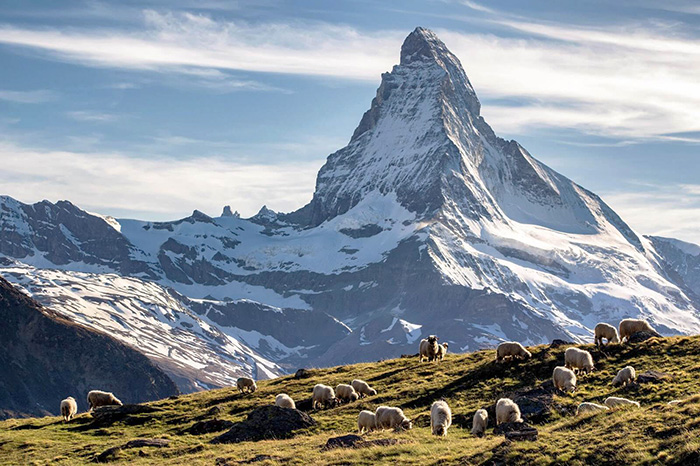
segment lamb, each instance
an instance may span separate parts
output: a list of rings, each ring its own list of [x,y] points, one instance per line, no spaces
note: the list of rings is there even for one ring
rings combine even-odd
[[[432,361],[436,360],[439,349],[438,341],[438,337],[434,335],[430,335],[427,339],[421,339],[419,346],[419,361],[423,362],[424,357],[428,361]]]
[[[255,381],[251,378],[245,377],[241,377],[237,379],[237,387],[240,393],[245,393],[243,392],[251,393],[255,392],[257,388]]]
[[[279,407],[285,408],[296,409],[295,403],[291,397],[284,393],[276,395],[275,401],[275,405]]]
[[[93,390],[88,393],[87,398],[87,402],[90,412],[95,408],[102,406],[110,406],[114,405],[118,406],[122,406],[122,402],[117,398],[110,392],[106,392],[98,390]]]
[[[635,369],[631,366],[627,366],[620,370],[613,380],[612,383],[613,386],[627,385],[633,383],[636,377]]]
[[[566,349],[565,354],[565,367],[577,370],[581,370],[585,373],[593,372],[594,366],[592,355],[587,351],[572,347]]]
[[[351,382],[351,386],[353,387],[360,397],[369,396],[375,396],[377,393],[377,391],[369,386],[365,381],[359,379],[355,379]]]
[[[607,339],[607,344],[620,342],[617,329],[613,326],[609,324],[605,323],[598,323],[594,329],[594,343],[598,346],[603,346],[603,339]]]
[[[635,333],[643,331],[652,333],[656,335],[660,335],[653,329],[649,323],[643,320],[635,319],[625,319],[620,322],[619,327],[619,337],[621,342],[624,342],[626,338],[629,343],[629,338]]]
[[[577,416],[582,414],[589,413],[596,413],[602,411],[606,411],[610,409],[606,406],[605,406],[590,402],[583,402],[578,405],[576,413]]]
[[[473,428],[472,426],[471,434],[479,436],[483,436],[486,430],[488,422],[488,412],[484,409],[478,409],[474,415],[473,420]]]
[[[358,400],[359,396],[351,385],[343,384],[339,384],[336,388],[335,392],[338,399],[342,401],[349,402],[353,402]]]
[[[449,346],[447,342],[445,342],[438,346],[437,360],[442,361],[447,353],[448,349],[448,345]]]
[[[332,387],[322,384],[318,384],[314,386],[312,394],[312,408],[317,410],[317,405],[321,405],[325,408],[332,407],[338,404],[338,400],[336,396]]]
[[[636,401],[629,400],[624,398],[616,397],[609,397],[605,399],[604,404],[611,409],[619,408],[632,407],[632,406],[636,407],[640,407],[640,403]]]
[[[527,360],[532,356],[530,352],[525,349],[519,342],[503,342],[498,345],[497,350],[497,362],[501,362],[507,357],[513,358],[513,359],[517,358]]]
[[[445,401],[441,400],[433,403],[430,411],[431,429],[433,435],[442,436],[446,436],[448,428],[451,426],[452,420],[452,416],[451,409]]]
[[[365,431],[371,431],[377,429],[377,418],[375,414],[370,411],[366,410],[362,410],[359,414],[358,419],[358,433],[362,434]]]
[[[375,412],[377,427],[383,429],[408,430],[412,429],[412,421],[405,417],[404,412],[399,408],[395,407],[379,406]]]
[[[78,408],[75,399],[72,397],[68,397],[60,402],[60,412],[65,422],[70,421],[77,413]]]
[[[512,400],[508,398],[502,398],[498,400],[496,407],[496,424],[499,425],[503,423],[510,422],[523,422],[521,415],[520,410],[517,404]]]
[[[576,389],[576,385],[577,381],[575,373],[571,370],[563,366],[558,366],[554,368],[552,380],[555,388],[564,392],[574,392]]]

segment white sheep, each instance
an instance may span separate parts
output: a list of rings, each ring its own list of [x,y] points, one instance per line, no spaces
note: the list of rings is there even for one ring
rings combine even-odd
[[[577,370],[582,370],[585,374],[594,371],[594,365],[592,355],[587,351],[574,347],[566,348],[565,355],[565,367]]]
[[[578,405],[576,413],[577,416],[582,414],[589,413],[595,413],[609,410],[608,406],[605,406],[590,402],[583,402]]]
[[[511,342],[503,342],[498,345],[497,350],[497,362],[501,362],[507,357],[515,359],[516,358],[527,360],[532,356],[530,352],[523,347],[523,345],[518,342],[509,341]]]
[[[110,392],[106,392],[98,390],[93,390],[88,393],[87,397],[87,401],[90,412],[95,408],[102,406],[110,406],[114,405],[118,406],[122,406],[122,402],[117,398]]]
[[[375,396],[377,393],[377,391],[369,386],[365,381],[359,379],[355,379],[351,382],[351,386],[353,387],[360,397],[369,396]]]
[[[430,335],[427,339],[421,339],[419,346],[419,361],[422,362],[424,358],[428,361],[432,361],[436,360],[439,349],[438,341],[438,337],[434,335]]]
[[[452,425],[452,416],[451,409],[445,401],[441,400],[433,403],[430,412],[431,429],[433,435],[442,436],[446,436],[448,428]]]
[[[447,353],[448,349],[448,345],[449,346],[447,342],[445,342],[439,345],[438,344],[437,360],[442,361]]]
[[[338,384],[335,390],[336,397],[340,400],[346,402],[353,402],[358,400],[359,396],[355,390],[351,385],[343,384]]]
[[[612,385],[615,386],[632,384],[636,378],[636,374],[635,369],[631,366],[627,366],[620,370],[612,381]]]
[[[473,420],[473,426],[471,432],[472,435],[482,436],[485,432],[487,427],[488,421],[488,412],[484,409],[478,409],[474,415]]]
[[[255,392],[257,388],[255,381],[251,378],[245,377],[239,377],[236,384],[240,393],[245,393],[243,392],[251,393]]]
[[[70,421],[77,413],[78,408],[75,399],[72,397],[68,397],[60,402],[60,412],[65,422]]]
[[[553,384],[555,388],[564,392],[574,392],[576,388],[577,379],[575,373],[571,370],[563,366],[556,366],[553,371],[553,377],[552,375]]]
[[[338,403],[336,396],[332,387],[326,385],[320,384],[314,386],[312,394],[312,408],[317,410],[317,405],[320,405],[326,408],[334,406]]]
[[[603,339],[607,339],[607,344],[612,343],[618,343],[620,342],[617,329],[613,326],[609,324],[605,323],[598,323],[594,329],[594,343],[598,346],[603,346]]]
[[[412,429],[412,421],[408,419],[400,408],[395,407],[379,406],[375,412],[377,427],[383,429],[408,430]]]
[[[640,403],[636,401],[629,400],[624,398],[616,397],[609,397],[605,399],[604,404],[611,409],[619,408],[632,407],[632,406],[636,407],[640,407]]]
[[[508,422],[523,422],[521,416],[520,410],[517,404],[512,400],[508,398],[502,398],[498,400],[496,407],[496,425]]]
[[[358,420],[358,433],[362,434],[365,431],[371,431],[377,429],[377,419],[375,413],[367,410],[363,410],[359,413]]]
[[[295,403],[291,397],[285,393],[281,393],[276,396],[275,401],[275,405],[279,407],[286,408],[296,409]]]
[[[626,338],[628,342],[630,337],[634,334],[638,332],[644,331],[656,334],[658,333],[654,329],[649,323],[644,320],[636,319],[625,319],[620,322],[619,327],[619,337],[621,342],[624,342]]]

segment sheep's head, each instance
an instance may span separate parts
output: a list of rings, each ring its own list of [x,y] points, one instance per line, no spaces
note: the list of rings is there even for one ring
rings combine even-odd
[[[619,343],[620,341],[619,336],[618,338],[617,332],[611,340],[612,343]]]
[[[438,339],[439,339],[438,337],[434,335],[430,335],[428,338],[428,343],[432,345],[435,344],[437,344]]]
[[[370,396],[374,396],[377,395],[377,391],[375,389],[371,388],[370,387],[369,392]]]
[[[359,398],[358,394],[355,392],[354,392],[350,394],[350,400],[353,401],[353,402],[358,400]]]
[[[532,354],[527,350],[523,350],[522,356],[526,359],[530,359],[532,356]]]
[[[441,425],[442,426],[437,426],[436,430],[435,430],[434,434],[438,436],[445,436],[446,434],[445,427]]]
[[[413,426],[412,420],[406,419],[405,419],[397,426],[397,430],[411,430]]]
[[[585,373],[589,373],[593,372],[595,368],[594,367],[593,365],[585,364],[583,368],[583,370]]]

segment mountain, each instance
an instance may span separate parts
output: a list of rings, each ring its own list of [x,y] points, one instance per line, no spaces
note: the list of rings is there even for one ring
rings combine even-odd
[[[87,409],[85,398],[89,390],[98,389],[114,391],[123,402],[133,403],[153,400],[177,394],[178,390],[172,380],[139,352],[103,334],[78,325],[41,306],[35,301],[22,293],[5,280],[0,278],[0,384],[0,419],[22,415],[40,416],[49,414],[58,415],[61,399],[73,395],[82,411]]]
[[[233,353],[264,367],[322,366],[372,360],[415,352],[418,339],[434,332],[456,352],[492,346],[505,339],[534,344],[560,338],[579,341],[589,339],[597,321],[617,322],[626,316],[647,318],[664,334],[700,333],[700,307],[691,274],[683,278],[673,249],[636,233],[599,197],[541,163],[516,142],[499,138],[480,114],[480,102],[457,57],[430,31],[419,27],[403,43],[399,65],[383,75],[378,91],[346,147],[330,155],[320,171],[311,203],[292,213],[277,213],[265,207],[249,220],[232,213],[229,206],[219,218],[198,211],[178,221],[154,222],[103,217],[83,211],[67,201],[26,205],[8,197],[0,198],[0,252],[24,266],[25,281],[47,283],[41,276],[46,270],[108,283],[114,274],[151,286],[154,282],[209,326],[241,343]],[[62,303],[72,281],[52,282],[53,308],[71,312]],[[244,327],[221,316],[244,301],[249,316]],[[254,317],[259,310],[281,309],[280,320]],[[243,337],[242,328],[266,337],[259,347]],[[165,368],[180,364],[161,352],[152,359]],[[201,331],[192,336],[212,348]],[[239,367],[243,371],[253,371],[253,363]]]

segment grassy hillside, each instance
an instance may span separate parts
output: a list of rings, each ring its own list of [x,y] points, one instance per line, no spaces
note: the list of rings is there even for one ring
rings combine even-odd
[[[89,462],[106,449],[136,438],[165,438],[171,441],[167,447],[122,450],[112,464],[156,464],[209,465],[238,464],[266,454],[272,457],[254,464],[462,464],[645,464],[700,464],[700,396],[693,396],[700,391],[700,336],[653,339],[631,346],[612,346],[601,353],[591,345],[586,347],[595,356],[597,371],[579,380],[579,390],[573,395],[553,395],[551,415],[538,425],[539,439],[533,442],[509,442],[489,430],[484,439],[470,436],[471,418],[476,409],[492,405],[499,397],[548,383],[554,366],[563,362],[565,348],[532,347],[533,358],[525,363],[495,364],[493,351],[450,355],[441,363],[419,363],[417,357],[315,370],[310,378],[295,380],[292,376],[260,382],[256,393],[242,397],[234,388],[208,391],[150,403],[163,411],[139,415],[104,428],[83,430],[91,415],[83,414],[67,425],[55,417],[24,420],[11,420],[0,423],[0,464],[77,464]],[[255,407],[273,403],[276,393],[287,392],[298,402],[309,398],[312,386],[320,382],[332,385],[349,382],[354,378],[363,378],[379,391],[378,395],[325,411],[310,413],[319,424],[290,439],[215,445],[208,442],[220,433],[197,436],[182,432],[198,420],[213,418],[212,407],[220,407],[218,418],[239,422]],[[361,409],[373,410],[381,404],[402,407],[409,417],[417,417],[415,429],[404,433],[378,432],[367,434],[368,439],[399,438],[398,445],[357,449],[320,450],[329,437],[355,432],[357,415]],[[602,401],[611,394],[640,401],[641,409],[611,412],[577,418],[572,415],[579,401]],[[657,383],[639,384],[630,388],[613,388],[610,383],[617,371],[629,363],[640,373],[651,369],[668,373],[674,378]],[[432,402],[442,397],[451,405],[456,422],[444,439],[430,435],[428,410]],[[667,400],[688,399],[676,407],[666,406]]]

